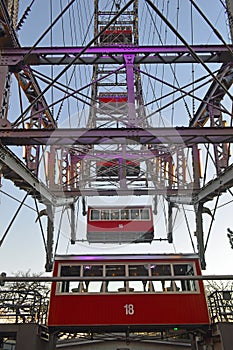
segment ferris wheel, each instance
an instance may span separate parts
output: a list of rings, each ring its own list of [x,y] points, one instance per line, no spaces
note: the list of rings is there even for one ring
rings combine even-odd
[[[218,207],[231,201],[232,173],[231,145],[232,141],[232,96],[231,89],[233,80],[231,34],[232,4],[216,1],[216,12],[205,4],[198,5],[191,0],[179,7],[179,2],[141,0],[119,1],[72,1],[62,2],[55,8],[52,2],[43,1],[43,16],[38,20],[39,5],[36,1],[0,3],[0,36],[1,56],[0,61],[2,108],[0,123],[1,144],[0,149],[0,158],[2,181],[1,194],[7,197],[9,182],[16,191],[21,205],[6,216],[5,228],[1,241],[2,246],[16,218],[29,199],[33,214],[32,226],[41,231],[46,254],[46,271],[51,270],[57,247],[65,251],[70,243],[78,249],[84,249],[86,243],[85,214],[88,206],[99,205],[113,207],[136,205],[152,206],[155,234],[150,249],[156,252],[160,240],[168,250],[182,249],[178,242],[188,241],[188,248],[199,253],[202,268],[206,268],[206,252]]]

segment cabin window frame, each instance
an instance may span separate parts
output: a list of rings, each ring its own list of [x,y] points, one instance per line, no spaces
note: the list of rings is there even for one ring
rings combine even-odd
[[[114,220],[119,221],[148,221],[148,222],[152,220],[151,209],[152,208],[144,208],[138,207],[130,208],[127,207],[123,208],[118,208],[120,209],[112,208],[90,208],[89,218],[89,222],[98,221],[113,221],[112,214],[115,213],[115,215],[118,211],[118,218],[114,218]],[[131,214],[137,209],[139,213],[138,218],[137,217],[136,219],[134,215]],[[122,212],[127,212],[127,213],[126,217],[122,217]],[[94,218],[94,213],[95,215],[98,211],[99,213],[98,217]],[[107,211],[108,211],[108,215],[106,216]]]
[[[148,268],[148,277],[152,277],[155,266],[161,269],[164,266],[170,267],[170,274],[165,274],[160,276],[167,276],[168,278],[163,281],[155,281],[149,280],[144,283],[142,279],[141,281],[133,280],[123,281],[114,281],[114,277],[109,282],[105,280],[101,281],[90,281],[88,284],[86,281],[64,282],[56,282],[56,295],[81,295],[112,294],[144,294],[148,295],[155,294],[182,294],[186,293],[191,294],[200,294],[200,288],[197,280],[170,280],[169,276],[173,277],[175,276],[179,276],[179,274],[175,274],[174,266],[191,265],[193,273],[191,276],[196,276],[197,274],[195,261],[149,261],[147,260],[142,262],[132,261],[123,262],[125,261],[113,262],[109,261],[92,263],[85,262],[79,262],[59,263],[58,268],[58,276],[61,277],[62,268],[66,266],[80,266],[80,277],[85,277],[84,270],[85,266],[96,267],[102,267],[102,275],[99,277],[109,277],[107,274],[107,266],[124,266],[125,273],[125,277],[133,277],[130,273],[131,266],[135,268],[138,266],[138,271]],[[91,286],[98,286],[98,290],[90,290]],[[145,276],[142,273],[135,276]],[[119,288],[115,286],[119,283]]]

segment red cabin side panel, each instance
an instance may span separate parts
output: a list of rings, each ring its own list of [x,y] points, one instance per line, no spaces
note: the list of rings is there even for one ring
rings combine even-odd
[[[85,327],[117,325],[142,326],[170,326],[199,325],[209,324],[209,317],[204,296],[200,294],[196,295],[176,295],[154,294],[156,295],[132,294],[125,295],[120,295],[68,295],[70,296],[61,295],[53,296],[50,305],[51,310],[49,314],[48,325],[53,327],[74,326],[81,329]]]
[[[92,232],[113,232],[111,233],[118,232],[154,232],[153,225],[150,221],[146,222],[144,221],[140,222],[136,221],[128,221],[120,220],[118,221],[93,221],[88,223],[87,232],[91,233]]]

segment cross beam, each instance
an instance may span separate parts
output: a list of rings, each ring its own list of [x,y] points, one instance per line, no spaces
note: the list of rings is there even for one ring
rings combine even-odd
[[[129,46],[120,45],[112,47],[108,46],[98,47],[89,47],[83,53],[84,47],[56,47],[52,48],[48,47],[40,47],[32,49],[27,47],[5,48],[1,48],[0,65],[4,66],[31,65],[66,65],[73,61],[73,64],[116,64],[125,64],[124,55],[135,55],[134,64],[145,63],[155,64],[178,63],[197,63],[196,59],[191,54],[189,49],[185,46]],[[222,45],[200,45],[196,46],[191,46],[191,48],[202,61],[208,63],[228,63],[232,61],[232,54],[226,46]],[[233,50],[233,46],[229,47]],[[78,58],[75,60],[75,55]]]
[[[130,141],[131,144],[135,144],[145,145],[143,144],[183,145],[187,147],[197,144],[205,143],[206,144],[231,143],[233,142],[233,127],[216,128],[214,127],[194,128],[182,127],[177,127],[175,128],[149,128],[145,129],[137,128],[125,128],[119,129],[115,128],[101,129],[91,129],[87,130],[86,128],[78,129],[44,129],[40,130],[36,129],[25,130],[21,129],[0,129],[0,137],[2,144],[7,145],[71,145],[112,144],[126,144]]]

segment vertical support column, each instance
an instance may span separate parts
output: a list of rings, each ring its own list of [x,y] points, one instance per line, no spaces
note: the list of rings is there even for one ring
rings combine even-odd
[[[176,153],[177,161],[177,182],[178,188],[185,188],[186,184],[186,170],[187,172],[186,158],[183,147],[177,147]]]
[[[197,241],[197,245],[198,253],[200,258],[201,268],[204,269],[206,268],[205,256],[204,245],[204,240],[203,235],[204,237],[203,226],[202,212],[203,210],[203,203],[199,203],[194,207],[195,211],[196,229],[195,236],[196,234]],[[199,189],[200,187],[200,173],[199,154],[198,150],[197,145],[193,145],[192,147],[193,175],[193,180],[194,184],[193,185],[194,189]]]
[[[47,212],[48,216],[47,227],[47,247],[46,262],[45,269],[46,267],[46,272],[48,272],[52,271],[53,261],[53,245],[54,227],[54,210],[52,206],[53,205],[47,205]]]
[[[168,231],[167,235],[168,243],[173,243],[173,213],[172,211],[173,207],[173,203],[169,202],[168,205]]]
[[[203,211],[203,203],[198,203],[195,209],[196,219],[196,230],[197,244],[198,252],[202,269],[206,269],[205,255],[204,242],[203,223],[202,215]]]
[[[1,105],[0,125],[0,129],[3,128],[10,128],[11,126],[10,122],[7,119],[8,114],[8,110],[10,91],[10,87],[11,73],[8,72],[8,68],[6,67],[0,67],[0,96],[2,96]]]
[[[127,175],[127,170],[126,153],[126,146],[124,145],[122,145],[122,157],[119,158],[119,178],[120,188],[122,189],[126,189],[127,187],[126,177]]]
[[[50,190],[53,190],[55,187],[55,162],[56,150],[55,146],[50,146],[50,152],[46,153],[46,160],[45,167],[46,181],[48,186]],[[61,176],[59,176],[59,180],[60,180],[61,180]],[[60,184],[60,183],[58,180],[58,184]]]
[[[134,127],[138,126],[137,125],[136,117],[135,100],[134,81],[134,68],[133,70],[134,62],[134,55],[124,55],[124,57],[126,64],[126,78],[127,82],[128,102],[128,114],[129,126]]]
[[[135,0],[133,4],[134,20],[133,31],[134,29],[134,45],[138,45],[139,42],[138,37],[139,37],[138,32],[138,0]]]
[[[71,216],[71,244],[75,244],[76,238],[75,222],[75,206],[72,202],[72,204],[70,204]]]
[[[231,41],[233,44],[233,0],[225,0],[227,9],[228,18],[229,22],[229,26],[231,35]]]
[[[26,146],[25,148],[26,152],[25,157],[27,167],[37,176],[38,175],[40,154],[41,146],[39,145],[35,145],[33,146]],[[27,126],[28,129],[34,129],[32,128],[41,129],[43,125],[43,116],[44,118],[43,112],[40,111],[43,110],[43,106],[41,102],[39,102],[33,106],[31,110],[31,114],[30,121]]]
[[[191,350],[198,350],[197,345],[195,339],[195,335],[191,333],[189,335],[191,346]]]
[[[99,5],[98,7],[99,3],[98,5],[99,0],[94,0],[94,33],[95,37],[97,36],[98,32],[98,19]],[[95,46],[98,46],[98,41],[97,39],[94,43]]]
[[[200,161],[199,157],[199,153],[198,150],[197,145],[193,145],[192,148],[192,157],[193,165],[192,163],[193,169],[193,180],[194,186],[193,184],[194,189],[199,189],[200,187],[200,166],[199,161]]]
[[[10,122],[7,120],[10,91],[11,74],[9,71],[7,66],[5,67],[1,66],[0,69],[0,91],[1,101],[0,124],[0,128],[10,128],[11,126]],[[18,12],[19,0],[5,0],[5,4],[2,4],[1,9],[4,13],[2,19],[4,24],[3,29],[2,36],[8,35],[10,41],[4,45],[11,47],[13,44],[10,38],[9,32],[12,28],[9,28],[10,24],[15,28],[17,24]],[[7,21],[5,23],[6,17]]]
[[[227,168],[229,161],[229,144],[225,143],[221,143],[217,144],[213,145],[214,150],[215,164],[217,175],[220,175],[223,170]],[[226,126],[226,124],[222,117],[222,112],[217,108],[215,108],[215,104],[217,107],[221,107],[220,99],[215,98],[210,100],[211,106],[209,106],[210,119],[210,123],[211,127],[214,127],[221,128]]]
[[[95,83],[92,87],[91,92],[92,106],[89,110],[89,118],[87,126],[89,128],[94,128],[97,126],[96,123],[96,117],[95,119],[96,111],[97,89],[97,85],[96,82],[97,78],[98,74],[98,65],[93,65],[92,81],[94,81]],[[99,7],[98,0],[94,0],[94,36],[96,37],[98,34],[98,17]],[[98,46],[98,39],[96,39],[94,43],[94,46]],[[89,161],[88,160],[87,165],[89,168],[90,166]]]

